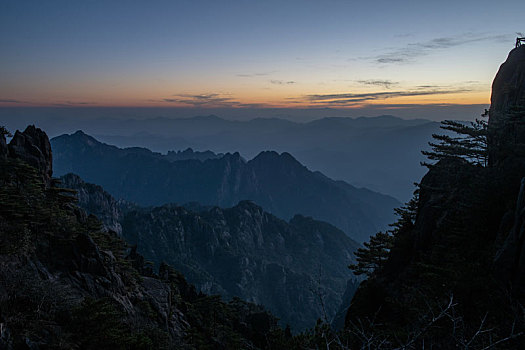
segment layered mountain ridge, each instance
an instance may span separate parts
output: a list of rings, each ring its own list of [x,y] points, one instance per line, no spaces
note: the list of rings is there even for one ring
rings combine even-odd
[[[247,159],[251,159],[261,152],[270,148],[279,152],[289,152],[303,164],[312,169],[317,169],[331,178],[344,181],[358,187],[364,187],[393,196],[404,201],[409,198],[414,189],[413,183],[418,180],[424,173],[418,162],[424,160],[419,151],[428,147],[427,142],[431,140],[431,135],[439,131],[439,123],[423,119],[406,120],[388,115],[384,116],[351,118],[347,117],[327,117],[304,123],[274,118],[257,118],[247,121],[235,121],[214,116],[186,118],[182,119],[158,118],[142,120],[109,118],[92,123],[79,121],[73,126],[64,127],[62,133],[81,129],[103,142],[121,147],[140,146],[164,153],[171,150],[191,148],[201,150],[212,150],[223,153],[241,151],[241,155]]]
[[[73,171],[86,181],[100,185],[115,197],[145,205],[160,205],[166,203],[178,203],[197,202],[203,205],[232,206],[243,200],[253,200],[267,211],[283,219],[289,219],[298,213],[331,223],[358,241],[366,240],[368,236],[386,228],[394,219],[393,208],[400,205],[395,199],[366,189],[359,189],[341,181],[334,181],[318,172],[311,172],[287,152],[280,154],[270,151],[262,152],[252,160],[246,162],[239,153],[227,154],[218,159],[169,161],[159,154],[143,149],[122,149],[102,143],[80,131],[72,135],[63,135],[50,140],[53,146],[55,171],[59,176]]]

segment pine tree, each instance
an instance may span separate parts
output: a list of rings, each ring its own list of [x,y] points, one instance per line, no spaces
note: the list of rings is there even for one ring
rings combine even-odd
[[[416,217],[419,201],[419,188],[414,192],[413,196],[406,204],[401,207],[394,209],[395,214],[398,218],[396,222],[389,225],[393,229],[389,230],[395,237],[400,230],[410,228],[415,224]]]
[[[432,147],[432,151],[422,151],[423,155],[427,156],[429,160],[438,161],[445,159],[462,159],[472,164],[486,166],[488,161],[487,140],[487,134],[488,124],[486,120],[476,119],[474,122],[466,123],[456,121],[446,120],[441,123],[441,129],[456,133],[453,135],[443,135],[433,134],[432,137],[438,142],[431,142],[428,144]],[[423,161],[422,165],[429,167],[434,165]],[[488,113],[486,110],[482,117],[486,117]]]
[[[12,135],[5,127],[5,126],[0,125],[0,135],[1,135],[5,137],[12,137]]]
[[[399,208],[394,209],[395,213],[398,217],[397,221],[389,226],[393,228],[385,232],[379,232],[375,235],[370,237],[370,241],[364,243],[364,248],[360,248],[354,253],[356,257],[357,263],[347,266],[357,275],[365,274],[370,277],[374,271],[381,269],[388,258],[391,248],[393,247],[396,236],[401,230],[405,230],[411,228],[415,223],[416,216],[419,200],[419,190],[416,190],[412,199],[403,206]]]
[[[379,232],[375,235],[370,237],[370,241],[364,243],[364,248],[360,248],[354,253],[356,257],[357,263],[347,266],[357,275],[365,274],[370,277],[374,271],[381,269],[388,258],[389,253],[394,241],[394,237],[388,232]]]

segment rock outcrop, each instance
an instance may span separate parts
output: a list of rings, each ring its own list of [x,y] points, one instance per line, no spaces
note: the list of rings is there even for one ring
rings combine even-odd
[[[96,216],[103,224],[106,230],[115,232],[120,236],[122,233],[122,228],[120,222],[122,218],[122,208],[127,208],[130,204],[122,201],[118,202],[110,195],[99,186],[85,183],[79,176],[72,174],[66,174],[60,178],[61,183],[60,187],[77,190],[76,197],[78,200],[78,205],[89,213]]]
[[[52,167],[52,156],[51,145],[47,136],[42,130],[30,124],[23,132],[16,131],[8,146],[9,156],[14,159],[19,159],[38,169],[46,185],[49,186],[53,174]]]
[[[512,50],[509,54],[507,59],[500,67],[494,79],[492,86],[492,90],[490,112],[490,123],[497,125],[504,122],[507,117],[507,113],[509,109],[516,106],[525,104],[525,46],[523,45]]]

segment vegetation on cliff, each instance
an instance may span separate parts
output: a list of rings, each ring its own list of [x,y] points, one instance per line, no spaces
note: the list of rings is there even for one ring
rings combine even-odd
[[[371,348],[410,348],[517,349],[523,345],[525,330],[524,310],[525,300],[525,256],[523,211],[525,190],[525,158],[522,150],[525,139],[523,100],[525,81],[522,74],[525,63],[525,47],[513,50],[495,78],[488,124],[479,120],[470,125],[449,121],[443,123],[444,129],[456,132],[452,135],[436,135],[433,150],[425,153],[433,163],[419,185],[417,199],[411,204],[413,220],[399,221],[392,235],[393,242],[385,262],[374,269],[356,292],[346,316],[346,331],[350,333],[358,331],[360,335],[348,338],[351,345],[362,345],[363,338]]]
[[[277,319],[258,306],[236,299],[224,303],[220,297],[200,294],[177,271],[163,263],[156,274],[140,255],[112,231],[103,230],[100,222],[76,206],[73,191],[57,187],[56,180],[50,180],[36,168],[27,163],[3,146],[0,156],[0,349],[70,349],[74,348],[91,349],[202,349],[281,348],[292,336],[277,326]],[[33,135],[44,143],[48,142],[46,134],[33,127]],[[36,143],[23,146],[38,153],[42,162],[49,160],[44,153],[35,151]]]

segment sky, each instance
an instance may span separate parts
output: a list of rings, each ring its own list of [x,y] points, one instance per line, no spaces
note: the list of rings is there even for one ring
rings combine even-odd
[[[428,109],[444,106],[483,106],[489,104],[491,82],[499,66],[513,47],[518,32],[525,32],[525,1],[347,1],[333,0],[313,1],[233,0],[121,1],[115,0],[49,1],[0,0],[0,107],[48,106],[53,107],[170,107],[189,109],[263,109],[267,108],[292,109],[320,108],[385,110]]]

